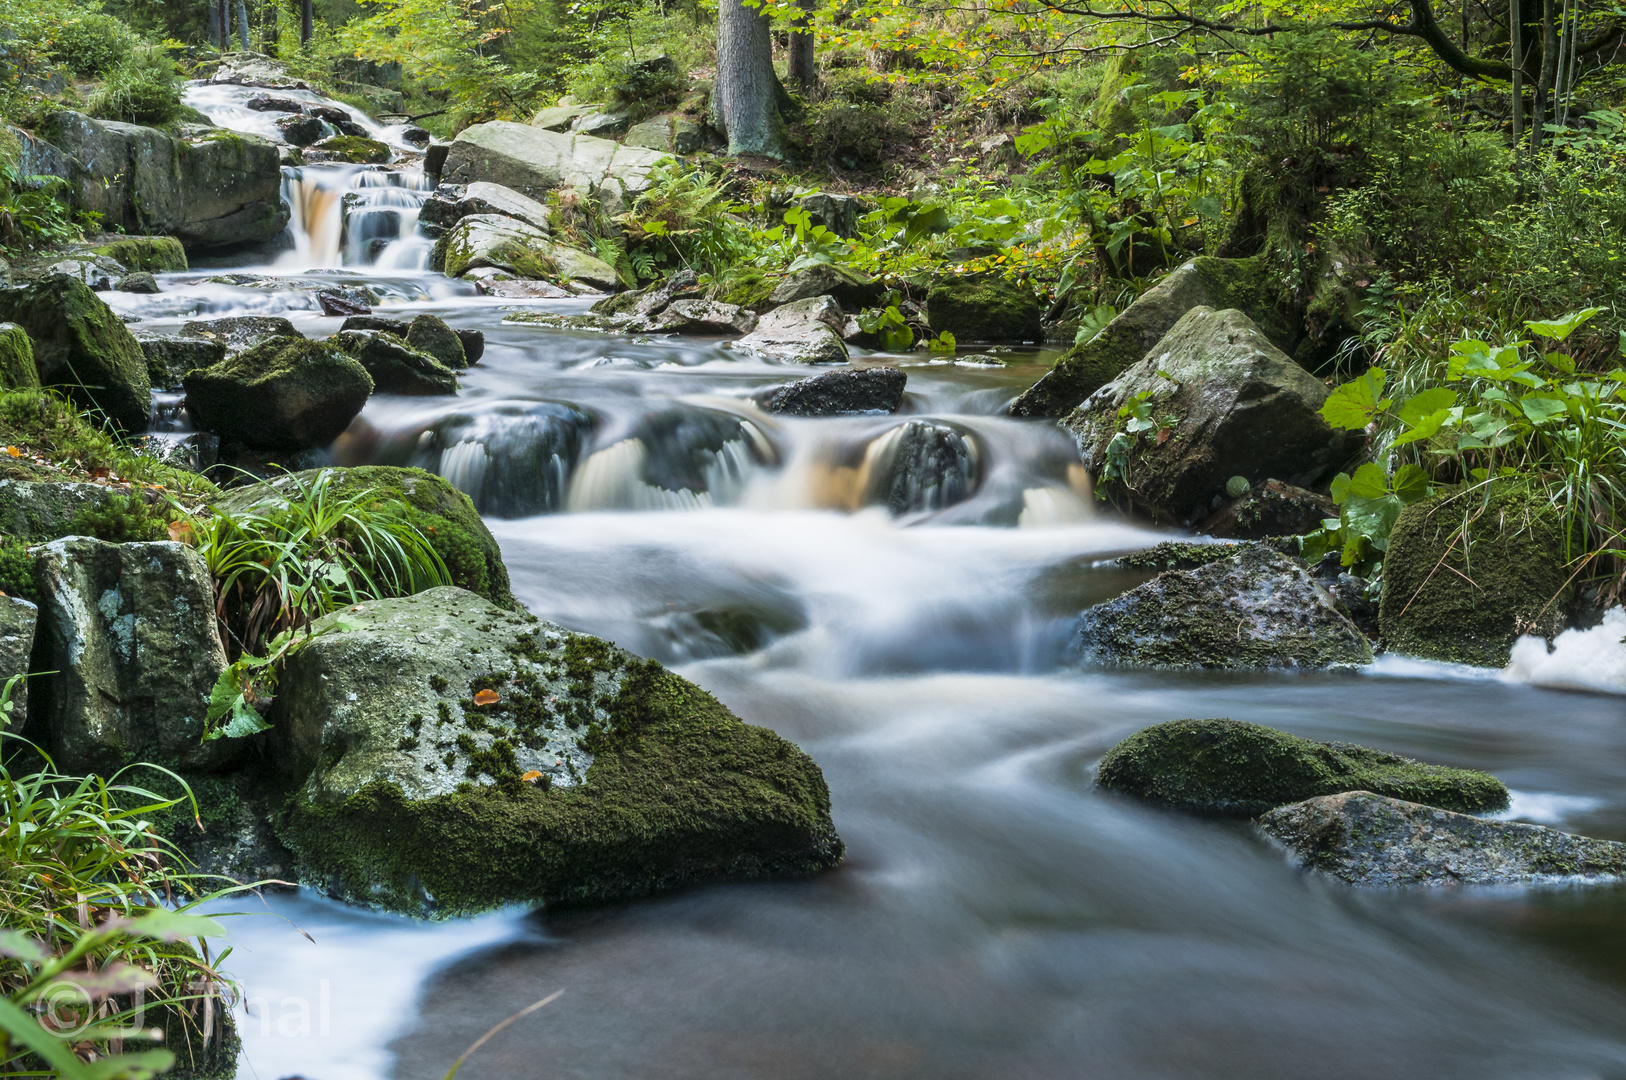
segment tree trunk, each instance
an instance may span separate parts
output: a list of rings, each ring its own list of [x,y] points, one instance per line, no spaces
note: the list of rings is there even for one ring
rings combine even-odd
[[[769,20],[759,11],[742,5],[741,0],[719,0],[719,30],[716,80],[712,94],[712,121],[727,137],[729,155],[753,154],[780,159],[784,156],[783,125],[776,104],[777,81],[772,64],[772,46]]]
[[[250,38],[246,4],[246,0],[236,0],[236,12],[240,43],[243,52],[250,52]]]
[[[1523,13],[1521,0],[1509,0],[1509,19],[1511,59],[1511,106],[1513,143],[1516,153],[1522,148],[1523,126],[1523,66],[1524,58],[1522,24]]]
[[[314,33],[313,0],[303,0],[301,12],[301,46],[310,46]]]
[[[1544,139],[1549,100],[1556,80],[1558,52],[1554,10],[1557,5],[1556,0],[1545,0],[1542,6],[1541,36],[1542,46],[1542,56],[1532,113],[1532,151],[1540,151]]]
[[[218,11],[218,19],[220,30],[220,49],[222,53],[230,51],[231,45],[231,33],[229,0],[215,0]]]
[[[207,23],[206,36],[210,44],[218,48],[223,44],[223,38],[219,22],[219,14],[218,5],[211,0],[207,8]]]
[[[815,39],[808,22],[814,0],[798,0],[804,14],[794,21],[789,37],[788,58],[788,74],[792,82],[805,94],[811,94],[817,83],[817,73],[815,59]]]

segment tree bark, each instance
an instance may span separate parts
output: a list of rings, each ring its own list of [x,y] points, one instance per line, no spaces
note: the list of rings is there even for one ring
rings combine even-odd
[[[809,14],[812,10],[813,0],[798,0],[804,14],[794,21],[789,37],[788,60],[788,74],[793,83],[805,94],[810,94],[818,84],[815,57],[815,38],[809,26]]]
[[[207,7],[207,22],[206,37],[210,44],[218,48],[221,46],[223,39],[219,23],[219,13],[217,4],[211,0]]]
[[[220,48],[223,53],[230,51],[231,41],[230,7],[229,0],[217,0],[218,16],[220,31]]]
[[[1549,100],[1556,80],[1558,53],[1556,28],[1554,16],[1555,0],[1544,0],[1542,7],[1541,30],[1542,54],[1531,118],[1532,140],[1532,151],[1540,151],[1544,139]]]
[[[1522,0],[1509,0],[1510,55],[1512,130],[1512,136],[1515,152],[1520,151],[1523,135],[1523,63],[1524,59],[1522,25]]]
[[[307,46],[311,43],[314,33],[314,23],[313,0],[303,0],[301,11],[301,46]]]
[[[711,107],[713,123],[727,136],[729,155],[750,154],[782,159],[784,155],[783,125],[776,104],[777,81],[772,64],[772,45],[769,20],[759,11],[742,5],[741,0],[719,0],[719,27],[717,69]]]
[[[246,0],[236,0],[236,12],[240,43],[242,51],[246,53],[250,50],[250,38],[246,4]]]

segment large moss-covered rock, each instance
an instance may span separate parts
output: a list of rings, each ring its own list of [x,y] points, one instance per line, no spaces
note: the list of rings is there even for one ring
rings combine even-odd
[[[1036,341],[1040,339],[1042,310],[1038,297],[1025,285],[998,277],[982,276],[941,280],[932,285],[927,294],[927,312],[929,325],[935,333],[950,332],[960,341]]]
[[[1388,650],[1432,659],[1496,667],[1506,665],[1514,641],[1525,632],[1549,637],[1560,631],[1567,597],[1564,537],[1560,520],[1545,499],[1521,486],[1507,483],[1490,489],[1442,493],[1405,507],[1392,529],[1384,562],[1384,582],[1379,618],[1380,633]]]
[[[228,353],[240,352],[273,338],[302,338],[303,336],[288,319],[278,316],[233,316],[219,319],[189,321],[182,326],[182,336],[199,338],[221,344]]]
[[[331,492],[342,497],[370,491],[371,495],[366,505],[401,514],[430,541],[447,567],[453,583],[505,608],[517,608],[498,544],[481,519],[469,497],[441,477],[417,468],[365,466],[306,471],[295,475],[297,482],[309,484],[324,470],[333,478]],[[282,477],[267,485],[258,485],[233,492],[222,502],[228,509],[241,510],[265,504],[277,489],[287,489],[291,480]]]
[[[443,183],[470,184],[483,181],[507,187],[535,200],[552,190],[567,186],[598,197],[606,211],[614,214],[629,207],[634,196],[648,189],[650,173],[660,165],[676,160],[671,155],[640,147],[620,145],[611,140],[551,131],[512,122],[496,121],[471,126],[459,134],[449,149],[440,174]]]
[[[173,236],[188,247],[208,248],[272,240],[286,227],[289,211],[280,198],[280,160],[276,145],[266,139],[223,129],[203,129],[192,135],[175,136],[153,128],[96,119],[65,109],[51,114],[39,133],[63,152],[67,168],[75,209],[100,214],[103,228],[137,234]]]
[[[94,771],[107,775],[127,764],[145,760],[196,769],[220,766],[241,749],[233,740],[201,741],[209,694],[227,662],[215,627],[213,582],[201,555],[193,548],[174,542],[113,544],[85,537],[68,537],[42,546],[36,562],[42,600],[39,622],[39,668],[58,674],[34,680],[31,730],[51,752],[58,767],[71,774]]]
[[[190,268],[184,247],[179,240],[169,236],[124,236],[91,248],[94,253],[112,258],[131,271],[154,273],[182,272]]]
[[[25,329],[14,323],[0,323],[0,390],[37,388],[40,384],[31,341]]]
[[[1097,770],[1099,786],[1187,811],[1233,817],[1253,817],[1280,806],[1320,796],[1361,789],[1455,811],[1480,812],[1506,808],[1509,798],[1506,787],[1494,777],[1481,772],[1427,764],[1394,754],[1346,743],[1322,743],[1256,724],[1224,719],[1183,719],[1155,725],[1126,738],[1106,753]]]
[[[0,533],[21,538],[30,542],[55,539],[71,533],[77,519],[86,511],[103,507],[114,493],[109,487],[94,483],[0,480]]]
[[[1296,323],[1285,313],[1278,286],[1274,285],[1264,258],[1226,259],[1204,256],[1182,264],[1117,315],[1096,337],[1065,352],[1045,375],[1011,405],[1011,415],[1062,417],[1147,354],[1188,311],[1199,305],[1240,310],[1256,322],[1269,340],[1283,351],[1291,351],[1300,337]]]
[[[135,339],[116,314],[82,282],[60,273],[19,288],[0,290],[0,321],[11,321],[23,327],[32,341],[34,358],[41,385],[62,387],[77,404],[98,409],[126,431],[145,431],[149,422],[151,388],[144,354]]]
[[[1298,562],[1262,545],[1242,545],[1237,553],[1189,570],[1171,570],[1111,601],[1087,609],[1081,616],[1080,639],[1087,659],[1122,666],[1181,669],[1317,668],[1361,666],[1373,661],[1369,641]]]
[[[516,219],[492,215],[472,215],[463,218],[438,240],[431,254],[430,267],[456,277],[480,268],[493,268],[527,279],[581,283],[595,289],[611,289],[619,287],[619,278],[612,267],[593,256],[574,248],[553,242],[548,233]]]
[[[356,164],[382,164],[390,161],[391,151],[387,144],[362,136],[340,134],[321,140],[305,152],[306,159],[315,162],[329,161]]]
[[[331,339],[332,343],[359,362],[371,377],[376,391],[381,393],[424,396],[455,394],[458,386],[455,374],[431,355],[417,350],[393,335],[376,331],[342,331]]]
[[[1363,791],[1349,791],[1280,807],[1264,815],[1259,823],[1264,832],[1286,846],[1303,869],[1327,872],[1353,885],[1375,887],[1450,885],[1486,885],[1626,878],[1626,844],[1583,837],[1532,824],[1490,820]]]
[[[194,370],[211,366],[226,358],[227,347],[223,340],[213,337],[159,334],[141,331],[138,327],[133,333],[146,358],[149,377],[154,389],[173,390],[179,389],[185,376]]]
[[[363,408],[374,387],[371,378],[358,362],[330,343],[279,337],[264,342],[208,368],[191,372],[183,379],[188,410],[203,427],[218,434],[225,445],[268,451],[293,451],[329,445]]]
[[[1144,358],[1088,398],[1066,421],[1087,466],[1105,491],[1159,522],[1186,525],[1199,523],[1227,501],[1227,488],[1236,476],[1256,485],[1273,478],[1295,485],[1311,486],[1342,463],[1352,444],[1348,434],[1331,428],[1319,411],[1328,394],[1326,386],[1277,349],[1243,312],[1198,306],[1190,310]],[[1133,436],[1122,463],[1123,474],[1103,478],[1116,437],[1126,429],[1120,408],[1143,401],[1150,406],[1156,427]]]
[[[300,858],[302,879],[352,901],[420,915],[451,916],[517,903],[581,903],[644,896],[695,882],[811,873],[837,864],[844,848],[830,821],[828,789],[815,762],[767,729],[747,726],[699,687],[605,642],[495,607],[462,589],[437,589],[405,599],[371,602],[345,614],[356,628],[317,638],[293,657],[282,677],[276,711],[277,762],[300,786],[281,822],[280,836]]]
[[[30,601],[17,597],[0,594],[0,691],[12,678],[29,673],[39,607]],[[10,696],[11,711],[0,715],[0,731],[21,732],[27,720],[27,679],[18,683]]]
[[[886,292],[885,286],[862,272],[834,264],[816,264],[786,274],[772,289],[765,306],[778,306],[821,296],[831,296],[844,310],[855,311],[874,306]]]
[[[443,320],[431,314],[419,314],[405,327],[404,339],[410,347],[433,358],[446,367],[455,371],[465,369],[470,363],[462,337]]]

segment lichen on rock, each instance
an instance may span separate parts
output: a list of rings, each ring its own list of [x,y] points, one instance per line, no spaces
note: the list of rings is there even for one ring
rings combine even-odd
[[[1365,637],[1297,561],[1259,544],[1240,545],[1237,553],[1190,570],[1171,570],[1113,600],[1087,609],[1080,618],[1080,642],[1086,659],[1119,666],[1183,669],[1346,668],[1370,664],[1373,650]]]
[[[767,730],[743,724],[710,695],[659,667],[597,639],[497,608],[462,590],[445,587],[400,600],[370,602],[346,614],[356,628],[315,639],[289,662],[276,708],[280,764],[294,775],[310,770],[281,819],[279,835],[300,858],[302,878],[352,902],[439,918],[515,903],[582,903],[641,896],[700,881],[814,872],[837,864],[844,848],[829,819],[829,795],[818,767],[795,747]]]
[[[1361,789],[1449,810],[1475,812],[1498,810],[1508,806],[1508,789],[1494,777],[1481,772],[1428,764],[1386,752],[1341,742],[1320,743],[1261,725],[1225,719],[1184,719],[1154,725],[1124,739],[1105,754],[1097,770],[1097,783],[1102,787],[1186,811],[1230,817],[1255,817],[1277,807],[1316,797]]]

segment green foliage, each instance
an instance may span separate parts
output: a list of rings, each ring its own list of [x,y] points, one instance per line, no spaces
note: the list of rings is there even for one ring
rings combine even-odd
[[[20,175],[14,162],[0,158],[0,248],[14,255],[79,239],[83,232],[72,214],[71,205],[65,195],[68,182],[63,178],[51,176]]]
[[[92,93],[86,103],[86,112],[99,118],[152,126],[171,124],[183,114],[181,95],[183,83],[178,67],[165,49],[159,46],[143,46],[135,49],[115,67],[107,71],[102,86]]]
[[[168,539],[168,528],[175,515],[168,505],[148,501],[138,489],[128,494],[113,494],[104,503],[88,505],[77,514],[70,528],[71,534],[92,536],[111,543],[144,542]]]
[[[0,535],[0,593],[25,599],[37,603],[39,599],[39,587],[34,568],[35,558],[27,551],[27,545],[20,537]]]
[[[748,232],[727,216],[735,209],[722,180],[708,178],[704,172],[674,164],[659,167],[651,173],[649,188],[639,195],[631,210],[617,219],[626,228],[626,245],[629,255],[642,253],[648,256],[647,269],[640,269],[636,275],[648,280],[684,266],[714,276],[754,254]]]
[[[68,399],[55,391],[30,389],[0,392],[0,446],[19,449],[19,458],[0,454],[0,476],[19,479],[71,479],[114,478],[162,488],[174,494],[190,498],[207,498],[217,493],[213,484],[198,475],[174,468],[140,451],[89,421]]]
[[[156,769],[181,786],[183,795],[169,799],[123,781],[127,769],[110,778],[61,776],[46,757],[40,770],[16,775],[8,763],[0,766],[0,941],[0,1073],[60,1076],[66,1080],[143,1080],[169,1068],[198,1032],[194,1010],[206,996],[220,1009],[220,975],[184,942],[224,936],[220,924],[194,913],[199,905],[235,889],[201,895],[202,878],[175,868],[185,864],[178,851],[149,828],[152,815],[186,804],[196,817],[197,804],[178,776]],[[123,1050],[125,1043],[148,1044],[167,1036],[173,1048]],[[16,678],[0,689],[0,704],[8,704]]]
[[[886,299],[885,306],[869,309],[859,314],[856,321],[863,332],[874,336],[880,349],[891,352],[907,352],[914,346],[915,334],[898,306],[897,292],[893,291]]]
[[[292,474],[274,483],[260,482],[252,509],[236,511],[221,506],[190,520],[190,535],[214,578],[221,635],[231,655],[264,654],[283,632],[302,630],[325,614],[371,599],[407,595],[452,582],[445,563],[427,538],[396,509],[373,503],[371,488],[342,494],[334,491],[337,473],[322,469],[311,479]]]
[[[1325,520],[1321,531],[1302,538],[1301,554],[1308,562],[1318,561],[1330,551],[1339,551],[1341,565],[1354,568],[1361,576],[1372,578],[1379,574],[1392,529],[1403,507],[1426,497],[1430,492],[1428,475],[1422,468],[1409,463],[1399,467],[1391,479],[1378,465],[1368,463],[1360,466],[1353,476],[1340,472],[1331,485],[1331,495],[1340,512],[1338,518]]]
[[[75,74],[84,77],[102,76],[129,59],[139,42],[137,36],[118,17],[79,7],[70,14],[66,12],[52,29],[49,41],[52,54]]]
[[[260,710],[274,699],[279,675],[289,658],[305,645],[324,634],[352,629],[354,625],[341,617],[330,621],[317,631],[307,628],[283,630],[267,643],[266,655],[258,656],[245,652],[223,670],[212,690],[206,713],[202,742],[222,738],[246,737],[270,729]]]

